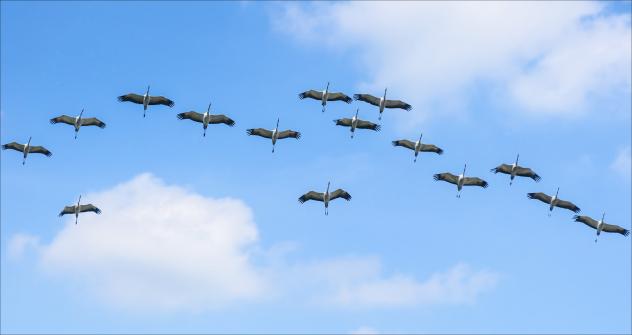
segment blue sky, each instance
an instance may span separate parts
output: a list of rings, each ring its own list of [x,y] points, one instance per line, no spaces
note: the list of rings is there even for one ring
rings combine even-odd
[[[278,332],[347,333],[352,332],[631,333],[631,238],[605,234],[594,244],[594,231],[571,220],[572,213],[557,208],[548,219],[546,205],[526,198],[526,192],[559,193],[596,219],[605,210],[607,222],[631,229],[630,143],[630,2],[523,4],[299,3],[201,2],[65,3],[1,2],[1,143],[28,141],[51,149],[53,157],[29,156],[24,167],[18,152],[1,152],[1,329],[3,333],[170,332]],[[380,94],[387,85],[390,97],[412,103],[413,111],[386,110],[380,133],[359,131],[351,141],[348,130],[331,122],[360,108],[360,117],[377,122],[377,108],[361,103],[331,103],[323,114],[317,101],[297,99],[298,92],[323,88],[329,80],[333,91]],[[234,118],[236,127],[211,126],[203,139],[201,125],[176,119],[177,112],[204,110],[211,100],[214,111]],[[298,204],[297,197],[310,190],[323,191],[329,181],[352,194],[351,202],[334,201],[326,217],[321,203]],[[488,180],[489,189],[468,188],[457,200],[455,186],[432,180],[434,172],[460,172],[467,162],[467,174]],[[143,120],[141,106],[117,102],[116,96],[131,92],[142,93],[148,84],[152,93],[174,99],[175,107],[153,106]],[[75,115],[82,109],[106,122],[106,129],[82,128],[76,141],[70,126],[49,124],[47,120],[60,114]],[[278,117],[281,128],[301,131],[301,140],[280,140],[273,155],[268,140],[246,136],[246,128],[273,128]],[[413,152],[391,146],[392,139],[416,139],[422,130],[425,140],[446,150],[443,156],[426,154],[413,164]],[[518,179],[510,188],[508,177],[488,172],[500,163],[511,163],[520,152],[520,164],[534,169],[543,180]],[[56,214],[79,195],[103,209],[103,215],[81,215],[78,225]]]

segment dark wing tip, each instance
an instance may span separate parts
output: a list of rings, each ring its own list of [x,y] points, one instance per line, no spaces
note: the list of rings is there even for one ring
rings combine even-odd
[[[296,134],[296,138],[297,140],[300,139],[302,135],[301,134],[301,133],[297,131]]]
[[[497,173],[498,173],[498,168],[494,168],[490,169],[490,172]]]
[[[246,131],[248,135],[253,135],[254,129],[247,129]]]
[[[299,93],[298,96],[300,100],[301,98],[301,100],[305,98],[306,96],[304,91],[303,93]]]
[[[532,176],[533,180],[536,180],[534,181],[538,182],[542,179],[541,178],[539,175],[535,174],[534,174],[533,178]]]
[[[485,188],[486,188],[490,185],[485,181],[483,181],[482,187]]]
[[[404,107],[404,108],[406,111],[410,111],[412,108],[412,106],[408,104],[407,103]]]
[[[50,120],[51,125],[52,124],[56,124],[57,122],[55,118],[51,119]]]
[[[574,221],[579,222],[580,222],[580,217],[578,215],[574,215],[573,217]]]
[[[102,129],[106,127],[106,124],[102,122],[97,126]]]
[[[95,213],[97,214],[101,214],[101,212],[102,212],[99,208],[95,207]]]
[[[174,106],[174,102],[168,99],[167,100],[167,106],[171,107],[170,108]]]
[[[337,125],[338,125],[338,122],[342,119],[337,119],[332,121]]]
[[[4,150],[8,149],[8,145],[7,144],[3,144],[5,145],[2,145],[2,149]]]
[[[444,149],[438,148],[437,154],[442,155],[444,151],[442,150]]]
[[[535,193],[527,193],[527,197],[531,199],[534,199],[535,195]]]
[[[433,178],[436,182],[437,181],[440,179],[440,175],[439,174],[435,174],[434,176],[433,174]]]
[[[576,206],[571,210],[575,213],[580,213],[581,211],[582,210],[578,207]]]
[[[59,213],[58,216],[58,217],[62,217],[64,215],[63,211]]]
[[[380,131],[381,129],[381,125],[376,125],[375,127],[375,131]]]
[[[299,203],[303,204],[306,200],[305,196],[302,196],[298,198]]]
[[[47,153],[44,154],[48,157],[51,157],[52,156],[52,152],[48,151]]]
[[[178,115],[177,113],[177,118],[181,120],[184,119],[184,113],[179,113]]]
[[[630,233],[630,231],[626,229],[625,228],[622,234],[625,236],[628,236]]]
[[[392,145],[395,146],[397,146],[398,142],[399,141],[392,141]]]
[[[348,104],[352,103],[353,99],[347,96],[345,96],[344,102],[348,103]]]
[[[359,100],[360,96],[360,94],[354,94],[353,97],[354,100]]]
[[[118,96],[117,99],[119,102],[123,102],[124,101],[124,97],[126,96],[121,95],[123,96]]]

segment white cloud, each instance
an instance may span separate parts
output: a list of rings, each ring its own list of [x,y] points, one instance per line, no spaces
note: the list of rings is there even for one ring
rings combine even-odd
[[[618,97],[627,101],[630,93],[631,32],[629,15],[605,15],[603,3],[579,2],[350,2],[302,5],[286,4],[281,13],[273,13],[273,22],[276,28],[307,44],[359,51],[359,65],[365,71],[367,82],[359,83],[359,88],[378,94],[387,86],[393,97],[408,100],[415,106],[411,114],[420,122],[432,112],[449,113],[464,106],[479,87],[488,87],[491,98],[502,104],[509,100],[513,109],[549,115],[576,115],[586,111],[588,102],[593,98]],[[408,124],[414,126],[410,116],[404,113]]]
[[[630,147],[627,147],[620,150],[617,156],[611,164],[610,167],[611,169],[622,176],[625,180],[630,180],[632,172],[632,152]]]
[[[10,259],[18,259],[22,257],[29,250],[35,249],[39,248],[39,238],[33,235],[17,233],[11,237],[8,243],[8,255]]]

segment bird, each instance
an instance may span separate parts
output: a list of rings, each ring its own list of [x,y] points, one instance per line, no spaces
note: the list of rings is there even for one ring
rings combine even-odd
[[[278,131],[279,118],[277,120],[276,127],[272,130],[262,129],[264,128],[247,129],[247,135],[254,135],[262,137],[272,139],[272,154],[275,150],[275,146],[277,139],[293,138],[298,139],[301,137],[301,133],[297,131],[290,130]]]
[[[527,193],[528,198],[533,199],[539,200],[549,205],[549,212],[548,216],[550,217],[552,211],[554,207],[558,207],[567,209],[577,213],[581,211],[579,207],[572,203],[568,201],[562,200],[558,198],[559,188],[558,186],[555,196],[551,197],[546,194],[541,192],[537,193]]]
[[[311,200],[320,201],[324,203],[325,209],[325,215],[328,215],[328,210],[329,202],[338,198],[341,198],[350,201],[351,199],[351,195],[343,189],[338,189],[331,193],[329,193],[330,183],[329,181],[325,193],[310,191],[302,195],[298,200],[301,204],[307,201]]]
[[[475,177],[465,177],[465,173],[467,165],[466,163],[464,167],[463,173],[458,176],[452,174],[447,172],[445,173],[436,174],[433,176],[434,180],[439,181],[439,180],[448,182],[449,183],[457,185],[457,193],[456,197],[459,198],[462,196],[460,194],[463,186],[477,186],[487,188],[488,184],[485,180]]]
[[[163,96],[150,96],[149,93],[150,86],[148,86],[146,93],[142,96],[134,93],[130,93],[125,95],[119,96],[118,99],[121,103],[126,101],[131,102],[138,104],[142,104],[144,109],[143,116],[144,118],[148,105],[164,105],[170,107],[174,107],[174,102],[171,100]]]
[[[358,108],[354,117],[350,119],[349,118],[345,118],[333,120],[336,125],[341,126],[350,127],[351,135],[353,139],[356,128],[363,129],[368,129],[376,131],[380,131],[381,126],[368,121],[361,120],[356,116],[358,116],[359,108]]]
[[[596,230],[596,233],[595,244],[601,232],[618,233],[624,236],[628,236],[630,233],[630,231],[619,226],[615,225],[608,224],[604,222],[605,212],[603,212],[601,220],[597,221],[588,216],[580,216],[576,215],[572,218],[577,222],[581,222],[590,227]]]
[[[65,206],[63,210],[60,212],[58,216],[60,217],[67,214],[74,214],[75,216],[75,224],[77,224],[79,213],[86,212],[93,212],[97,214],[101,214],[101,210],[95,206],[91,204],[80,205],[81,198],[81,194],[78,201],[76,205],[69,206]]]
[[[222,114],[214,115],[210,113],[211,103],[209,103],[206,113],[200,113],[193,111],[185,112],[177,114],[177,118],[181,120],[188,119],[197,122],[202,123],[203,127],[203,135],[205,138],[206,130],[209,124],[218,124],[222,123],[232,127],[235,125],[235,121]]]
[[[106,127],[106,124],[100,120],[96,118],[82,118],[82,115],[85,109],[82,109],[80,114],[76,117],[72,117],[65,115],[63,115],[50,119],[51,124],[63,123],[68,124],[74,126],[75,134],[74,138],[76,139],[81,126],[97,126],[102,129]]]
[[[322,112],[325,112],[327,101],[343,101],[349,104],[353,101],[350,97],[340,92],[329,92],[328,87],[329,89],[329,82],[327,82],[326,90],[322,91],[310,90],[303,92],[298,95],[301,100],[306,98],[310,98],[316,100],[320,100],[322,107]]]
[[[506,164],[502,164],[497,167],[490,170],[492,172],[497,173],[510,174],[510,181],[509,185],[511,186],[515,177],[515,176],[528,177],[532,179],[537,182],[540,182],[541,177],[529,168],[522,167],[518,165],[519,154],[518,154],[515,162],[511,165]]]
[[[414,162],[416,162],[419,152],[433,152],[442,155],[444,150],[432,144],[424,144],[420,141],[424,133],[421,133],[418,141],[414,142],[407,140],[400,140],[392,141],[393,146],[400,146],[414,151]]]
[[[378,98],[369,94],[355,94],[354,97],[355,100],[360,100],[379,107],[379,115],[378,119],[381,120],[382,114],[385,108],[398,108],[410,111],[413,107],[409,104],[399,100],[386,100],[387,89],[385,88],[383,97]]]
[[[28,142],[25,144],[20,144],[16,142],[12,142],[4,145],[2,147],[3,150],[10,149],[24,153],[23,154],[23,160],[22,164],[24,165],[27,157],[29,153],[37,153],[47,155],[45,156],[49,157],[53,154],[51,152],[42,146],[30,146],[31,138],[30,136]]]

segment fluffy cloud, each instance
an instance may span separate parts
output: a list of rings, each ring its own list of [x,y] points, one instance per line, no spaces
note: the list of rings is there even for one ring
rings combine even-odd
[[[582,2],[364,2],[320,3],[307,5],[289,4],[272,17],[277,28],[301,41],[315,45],[359,51],[359,63],[366,73],[367,81],[359,84],[359,88],[379,94],[386,85],[395,98],[405,98],[414,104],[413,114],[417,121],[423,120],[430,111],[449,112],[463,106],[472,95],[480,93],[480,87],[489,88],[488,94],[500,104],[510,103],[513,109],[548,115],[576,115],[585,112],[591,102],[614,97],[626,102],[630,94],[631,48],[630,15],[605,14],[604,3]],[[405,118],[410,124],[410,114]]]
[[[630,180],[632,172],[632,152],[630,147],[627,147],[620,150],[617,156],[611,164],[610,166],[612,170],[621,175],[625,180]]]
[[[9,258],[14,259],[18,259],[22,257],[28,250],[35,249],[39,248],[39,238],[32,235],[19,233],[12,236],[8,243],[8,254]]]

